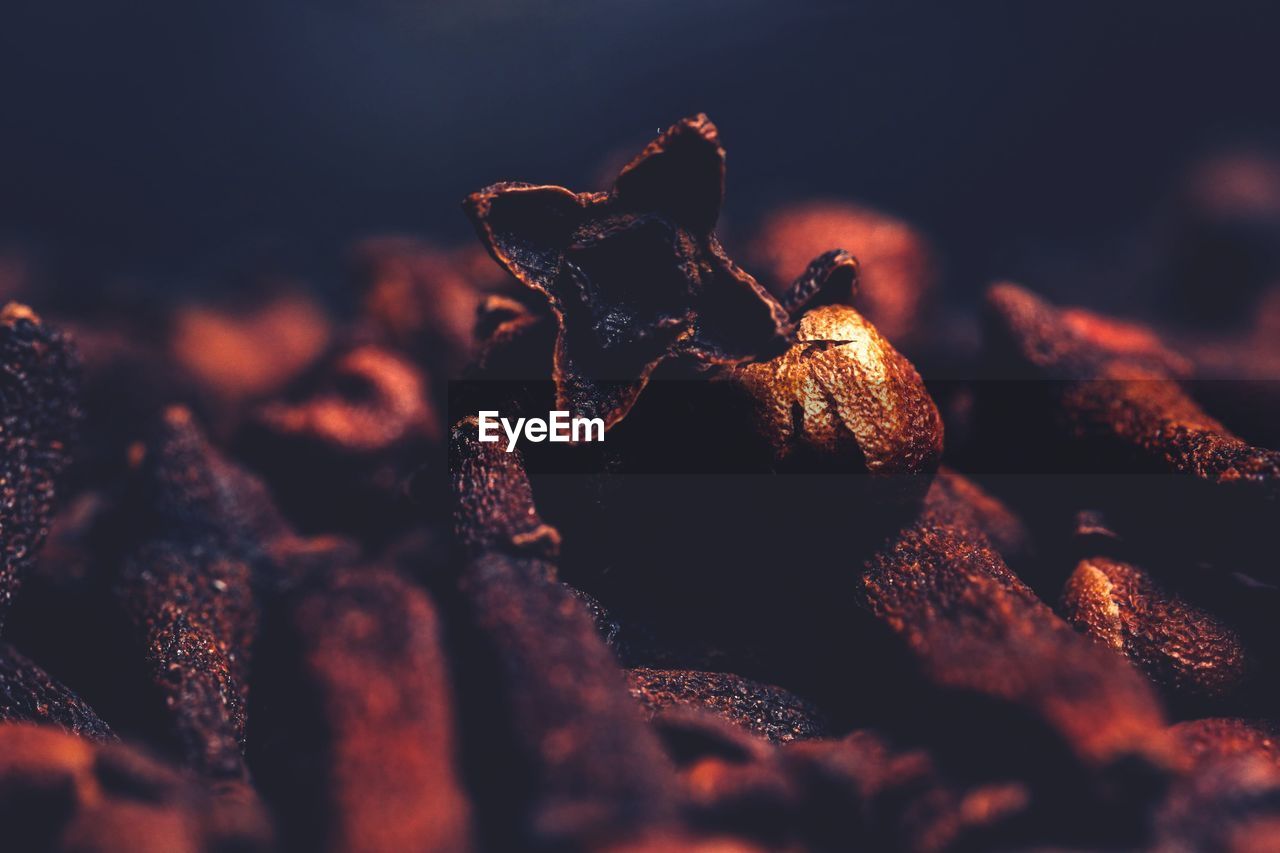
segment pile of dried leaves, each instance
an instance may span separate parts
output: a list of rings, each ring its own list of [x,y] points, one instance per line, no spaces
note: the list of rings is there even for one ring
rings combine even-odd
[[[935,255],[909,225],[862,207],[824,200],[777,209],[742,246],[762,281],[733,262],[715,232],[724,194],[724,153],[715,125],[702,115],[676,123],[623,168],[608,193],[504,182],[472,194],[464,205],[488,254],[398,238],[371,240],[352,251],[353,301],[343,318],[292,282],[262,281],[251,298],[163,305],[44,292],[0,311],[0,625],[0,841],[12,850],[669,851],[1048,849],[1262,850],[1280,844],[1275,528],[1280,516],[1280,456],[1255,418],[1245,439],[1231,430],[1238,411],[1280,402],[1262,367],[1280,362],[1275,336],[1199,329],[1166,342],[1154,327],[1054,305],[1016,284],[989,288],[980,345],[947,332]],[[605,421],[604,443],[518,448],[479,441],[475,412],[484,407],[515,417],[560,409]],[[1195,375],[1227,375],[1237,364],[1248,384],[1200,393]]]

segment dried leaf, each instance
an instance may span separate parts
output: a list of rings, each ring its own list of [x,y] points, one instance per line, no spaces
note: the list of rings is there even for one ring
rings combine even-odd
[[[712,231],[719,214],[724,184],[724,155],[715,126],[702,114],[673,125],[621,171],[611,193],[574,193],[561,187],[508,183],[494,185],[469,196],[465,207],[494,259],[528,287],[545,296],[558,324],[553,373],[559,407],[580,416],[603,418],[607,429],[626,415],[657,365],[668,359],[686,355],[703,364],[733,364],[776,350],[786,340],[787,313],[757,282],[728,259]]]

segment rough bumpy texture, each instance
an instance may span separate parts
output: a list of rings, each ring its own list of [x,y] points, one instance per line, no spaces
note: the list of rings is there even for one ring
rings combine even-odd
[[[0,626],[22,579],[43,542],[54,511],[56,481],[69,462],[69,450],[80,418],[76,359],[68,342],[60,333],[47,327],[28,307],[11,302],[0,311],[0,507]]]
[[[775,743],[783,743],[820,737],[826,735],[826,725],[820,712],[802,699],[781,688],[753,681],[730,673],[646,668],[629,669],[628,676],[631,693],[650,715],[672,707],[687,707],[705,709],[743,729]]]
[[[1280,577],[1273,554],[1274,532],[1280,520],[1280,451],[1250,445],[1205,411],[1191,393],[1189,361],[1168,349],[1148,327],[1114,320],[1084,310],[1055,308],[1018,286],[1004,284],[988,291],[986,344],[991,381],[980,383],[979,432],[985,445],[987,470],[1064,475],[1053,485],[1057,492],[1076,494],[1065,501],[1102,510],[1164,566],[1207,564],[1222,573],[1240,572],[1271,581]]]
[[[1015,563],[1030,558],[1033,550],[1031,535],[1021,519],[1004,503],[983,489],[976,483],[958,472],[944,466],[939,469],[932,485],[933,497],[930,507],[937,518],[946,517],[951,523],[983,533],[1005,561]]]
[[[255,482],[228,464],[209,446],[187,410],[169,409],[155,439],[146,446],[140,481],[141,530],[138,543],[126,560],[116,591],[141,632],[153,678],[164,697],[182,753],[192,768],[216,778],[243,778],[247,775],[241,752],[244,734],[248,658],[258,622],[254,590],[255,567],[266,559],[255,534],[257,492],[246,488]]]
[[[1189,362],[1165,348],[1158,338],[1143,327],[1119,322],[1079,309],[1057,309],[1022,288],[1007,284],[993,287],[986,298],[996,337],[1040,378],[1058,382],[1060,411],[1075,437],[1100,442],[1156,470],[1187,475],[1220,486],[1228,486],[1274,501],[1280,493],[1280,452],[1253,447],[1232,434],[1225,426],[1207,414],[1176,381],[1190,373]]]
[[[44,723],[58,726],[73,734],[95,741],[115,740],[115,736],[108,725],[76,694],[53,678],[6,643],[0,643],[0,721]]]
[[[1085,633],[1126,656],[1151,679],[1177,693],[1209,698],[1221,698],[1240,691],[1248,674],[1248,655],[1241,635],[1219,619],[1163,587],[1139,566],[1100,555],[1082,560],[1069,579],[1063,594],[1063,611],[1070,622]]]
[[[769,440],[779,465],[801,459],[818,469],[864,470],[873,474],[926,474],[936,470],[942,450],[943,430],[941,418],[918,373],[855,309],[840,304],[815,307],[801,317],[793,346],[777,358],[736,368],[729,375],[757,399],[759,427]]]
[[[282,832],[296,849],[340,851],[462,851],[470,849],[470,808],[460,780],[452,691],[434,608],[424,593],[388,571],[367,569],[340,571],[301,592],[288,609],[286,637],[280,638],[276,656],[261,663],[265,673],[259,683],[266,720],[256,720],[266,745],[262,786],[282,817]]]
[[[553,372],[558,407],[580,416],[602,417],[608,429],[627,414],[658,364],[683,355],[705,364],[733,364],[776,350],[785,343],[788,319],[781,305],[726,256],[712,230],[719,216],[724,190],[724,154],[716,128],[704,114],[675,123],[620,172],[611,193],[574,193],[561,187],[508,183],[494,185],[471,195],[464,206],[493,257],[516,278],[546,298],[558,323]]]
[[[813,201],[783,207],[768,215],[748,246],[751,262],[759,267],[763,278],[778,295],[814,254],[838,246],[857,256],[860,268],[859,292],[853,304],[889,339],[900,346],[914,343],[922,331],[921,319],[934,286],[934,271],[927,243],[910,226],[879,212],[847,203]]]
[[[272,849],[271,833],[265,816],[256,810],[225,806],[183,774],[121,744],[96,744],[50,727],[0,723],[0,821],[3,825],[5,849],[17,851],[99,851],[103,853],[208,853],[212,851],[264,851]]]
[[[1121,660],[1072,631],[1011,572],[981,531],[962,522],[967,511],[955,506],[949,490],[935,486],[928,496],[924,513],[867,563],[857,586],[857,599],[899,640],[928,683],[942,690],[977,696],[1040,722],[1083,767],[1103,767],[1135,754],[1159,761],[1159,738],[1163,725],[1161,707],[1145,682]]]

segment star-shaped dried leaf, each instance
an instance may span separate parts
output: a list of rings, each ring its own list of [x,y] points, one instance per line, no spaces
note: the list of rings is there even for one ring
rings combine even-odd
[[[786,311],[758,282],[728,259],[712,230],[720,212],[724,183],[724,155],[715,126],[702,114],[673,125],[621,171],[610,193],[574,193],[559,186],[499,183],[471,195],[464,206],[493,257],[525,285],[545,296],[559,324],[553,367],[558,406],[581,416],[602,417],[608,428],[625,416],[656,367],[666,359],[686,355],[703,364],[733,364],[772,354],[785,343],[788,323]]]

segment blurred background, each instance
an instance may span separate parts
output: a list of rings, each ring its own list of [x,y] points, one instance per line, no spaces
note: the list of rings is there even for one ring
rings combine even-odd
[[[79,288],[113,285],[167,292],[246,286],[265,270],[304,280],[321,292],[341,294],[342,254],[353,240],[379,232],[425,234],[447,243],[472,239],[458,203],[467,192],[504,178],[600,187],[613,166],[678,117],[705,110],[720,127],[729,155],[728,197],[722,230],[732,246],[770,206],[784,200],[824,196],[855,199],[915,224],[937,250],[946,298],[967,304],[992,277],[1015,277],[1053,297],[1088,292],[1082,301],[1108,309],[1160,276],[1169,254],[1150,251],[1201,163],[1239,157],[1263,170],[1244,181],[1246,196],[1280,192],[1268,159],[1280,136],[1275,90],[1280,60],[1275,44],[1280,7],[1264,3],[866,3],[693,0],[514,2],[510,0],[289,0],[199,3],[46,1],[6,3],[0,14],[0,77],[5,121],[0,137],[0,247],[7,273]]]

